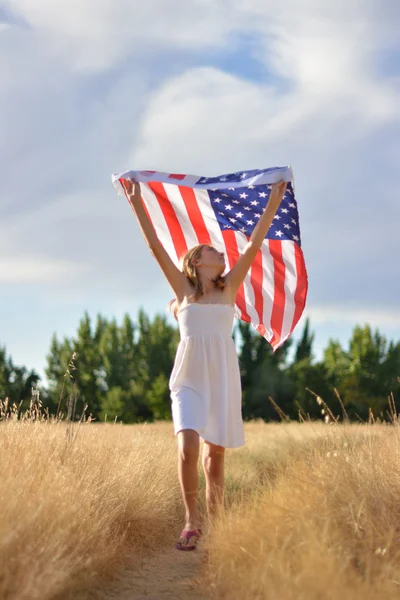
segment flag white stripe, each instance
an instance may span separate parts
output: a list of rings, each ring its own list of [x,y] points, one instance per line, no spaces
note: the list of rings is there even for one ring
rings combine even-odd
[[[192,248],[199,244],[198,236],[190,220],[185,203],[182,196],[179,186],[175,184],[164,184],[163,185],[168,198],[170,201],[183,232],[188,249]]]
[[[209,196],[206,190],[194,189],[193,191],[199,206],[200,211],[202,215],[211,239],[212,245],[219,251],[227,254],[227,251],[222,233],[216,218],[215,213],[210,201]]]
[[[274,297],[274,262],[270,252],[268,240],[264,240],[261,247],[262,257],[263,281],[263,322],[266,328],[266,335],[268,340],[271,340],[273,333],[271,326],[271,319]]]
[[[179,269],[179,261],[171,235],[163,213],[161,209],[155,193],[151,190],[147,184],[141,183],[140,185],[142,198],[150,216],[154,228],[160,241],[171,258]]]
[[[282,241],[282,256],[286,267],[285,272],[285,280],[284,284],[285,294],[285,306],[282,327],[281,337],[284,341],[290,335],[292,326],[295,309],[295,305],[294,300],[297,284],[296,262],[295,257],[294,242],[286,241]]]

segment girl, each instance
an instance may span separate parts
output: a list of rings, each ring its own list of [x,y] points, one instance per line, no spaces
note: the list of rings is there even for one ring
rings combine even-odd
[[[241,411],[241,384],[238,360],[232,336],[232,328],[236,295],[268,231],[286,190],[286,183],[282,181],[273,185],[267,206],[253,231],[245,250],[231,270],[223,277],[226,265],[223,253],[208,245],[199,245],[188,251],[182,259],[182,272],[177,268],[159,241],[142,203],[139,184],[128,180],[122,180],[123,186],[128,199],[135,212],[145,239],[174,292],[175,315],[178,321],[181,338],[170,379],[170,386],[174,427],[178,440],[178,472],[186,513],[185,526],[176,545],[177,549],[186,551],[194,550],[201,535],[198,505],[198,461],[201,436],[204,441],[202,460],[206,483],[207,516],[212,517],[223,505],[224,479],[224,452],[226,447],[234,448],[244,444],[244,430]]]

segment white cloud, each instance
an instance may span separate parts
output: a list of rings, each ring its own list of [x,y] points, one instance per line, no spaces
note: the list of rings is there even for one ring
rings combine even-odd
[[[41,31],[42,35],[51,40],[52,47],[60,49],[67,55],[73,67],[79,70],[86,70],[110,68],[126,56],[130,56],[133,63],[140,63],[144,57],[170,48],[199,50],[210,47],[215,48],[222,47],[231,31],[238,25],[238,18],[235,12],[227,11],[222,3],[217,3],[212,0],[193,0],[189,2],[171,0],[167,3],[155,0],[139,3],[128,0],[91,0],[55,3],[51,0],[14,0],[8,3],[10,11],[19,16],[32,27]]]
[[[304,312],[304,317],[310,317],[312,325],[331,324],[361,324],[368,323],[373,327],[382,328],[380,327],[400,328],[400,310],[388,310],[381,307],[370,307],[360,306],[360,308],[349,307],[345,302],[341,303],[322,306],[309,305]]]
[[[68,277],[72,277],[83,276],[83,267],[71,261],[63,260],[55,260],[48,257],[34,257],[21,255],[17,257],[3,257],[0,262],[0,284],[24,284],[49,283],[56,284]]]
[[[397,43],[392,34],[392,23],[376,18],[371,4],[361,11],[358,2],[341,2],[330,5],[313,1],[304,3],[285,2],[280,10],[272,11],[267,3],[248,2],[242,9],[246,14],[246,23],[260,34],[258,55],[281,78],[252,82],[214,67],[191,68],[164,82],[154,93],[143,116],[140,137],[132,152],[131,168],[157,168],[161,170],[188,171],[209,175],[242,168],[290,163],[294,167],[302,224],[303,241],[310,274],[310,302],[318,302],[346,297],[347,301],[370,309],[378,302],[381,306],[394,307],[400,288],[400,266],[393,258],[399,252],[398,233],[399,207],[395,200],[397,175],[399,166],[396,150],[399,130],[400,97],[397,79],[381,74],[377,68],[377,52]]]
[[[14,0],[7,5],[19,19],[0,36],[4,73],[0,104],[8,144],[2,147],[3,181],[0,256],[7,257],[11,247],[19,280],[40,267],[43,256],[84,266],[87,288],[104,289],[117,298],[137,294],[159,274],[143,243],[132,213],[110,186],[110,173],[128,168],[142,167],[210,174],[241,168],[291,163],[294,167],[302,224],[303,241],[310,274],[310,300],[319,305],[327,299],[343,297],[366,306],[379,302],[394,305],[398,268],[385,259],[396,254],[398,206],[393,200],[395,178],[398,170],[396,149],[399,94],[394,80],[379,73],[374,61],[380,48],[392,48],[396,43],[394,20],[383,8],[377,19],[371,2],[366,1],[361,12],[358,1],[327,2],[286,0],[279,4],[254,0],[225,2],[148,2],[137,6],[129,0],[72,2]],[[213,64],[213,55],[203,53],[213,49],[226,56],[237,45],[236,34],[252,37],[254,57],[246,57],[233,74]],[[260,61],[266,70],[262,81],[246,79],[246,58]],[[81,283],[70,270],[66,278],[80,293]],[[23,269],[27,246],[34,262],[29,269]],[[373,244],[377,230],[384,232],[377,245]],[[371,166],[382,163],[385,167],[380,174]],[[379,209],[374,208],[379,193]]]

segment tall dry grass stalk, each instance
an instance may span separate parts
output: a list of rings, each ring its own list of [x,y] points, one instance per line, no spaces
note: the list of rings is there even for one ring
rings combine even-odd
[[[325,434],[305,443],[297,443],[297,448],[276,475],[274,484],[244,503],[237,504],[216,522],[207,544],[209,555],[208,572],[204,583],[210,587],[210,597],[215,599],[316,600],[394,599],[400,597],[400,429],[393,425],[325,426]],[[240,470],[240,462],[235,467]]]

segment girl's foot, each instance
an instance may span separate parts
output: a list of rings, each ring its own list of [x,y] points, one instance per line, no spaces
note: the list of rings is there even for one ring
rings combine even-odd
[[[184,529],[181,534],[179,539],[175,546],[177,550],[187,551],[191,551],[196,549],[196,545],[201,536],[201,529]]]

